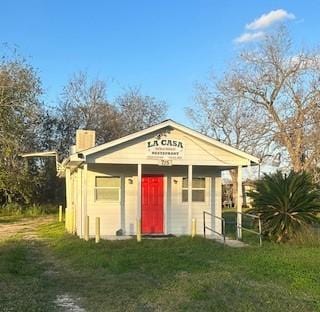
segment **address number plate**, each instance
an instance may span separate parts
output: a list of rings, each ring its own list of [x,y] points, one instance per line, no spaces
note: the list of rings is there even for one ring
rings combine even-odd
[[[165,160],[161,159],[160,161],[159,159],[158,165],[161,166],[172,166],[172,160]]]

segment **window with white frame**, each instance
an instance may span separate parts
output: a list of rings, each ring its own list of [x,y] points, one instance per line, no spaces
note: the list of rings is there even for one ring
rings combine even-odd
[[[205,196],[206,182],[205,177],[194,177],[192,180],[192,201],[195,202],[205,202]],[[184,177],[182,181],[182,202],[188,202],[188,178]]]
[[[96,176],[95,179],[95,200],[98,201],[115,202],[119,202],[120,200],[121,184],[121,180],[119,176]]]

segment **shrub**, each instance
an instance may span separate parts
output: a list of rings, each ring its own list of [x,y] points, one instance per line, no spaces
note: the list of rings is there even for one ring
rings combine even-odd
[[[31,217],[38,216],[48,214],[56,213],[58,209],[56,205],[39,205],[35,204],[31,205],[25,205],[23,206],[17,203],[10,203],[0,208],[0,216],[33,216]]]
[[[278,242],[282,242],[291,239],[306,226],[310,224],[319,222],[317,215],[320,211],[320,191],[316,189],[312,182],[311,176],[305,172],[296,173],[291,171],[289,175],[284,175],[279,171],[270,175],[266,175],[260,180],[256,182],[256,189],[247,193],[253,200],[253,207],[251,212],[259,215],[261,219],[263,234]]]

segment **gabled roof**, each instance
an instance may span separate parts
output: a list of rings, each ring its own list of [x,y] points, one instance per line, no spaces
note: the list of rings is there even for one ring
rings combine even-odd
[[[180,124],[170,119],[169,119],[160,123],[142,130],[115,140],[109,142],[80,152],[85,157],[93,154],[110,148],[148,134],[162,129],[168,127],[170,127],[200,139],[208,143],[232,153],[241,157],[247,159],[256,164],[259,164],[259,159],[247,153],[216,140],[190,128]]]

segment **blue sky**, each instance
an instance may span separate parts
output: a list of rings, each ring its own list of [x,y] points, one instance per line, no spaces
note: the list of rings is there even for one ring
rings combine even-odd
[[[1,1],[0,24],[0,41],[17,45],[23,55],[30,57],[30,61],[39,71],[46,93],[45,99],[50,105],[54,105],[63,86],[70,78],[75,71],[86,70],[91,76],[106,80],[110,100],[121,93],[128,86],[140,86],[143,93],[154,96],[167,102],[169,106],[169,117],[183,123],[188,123],[183,108],[192,103],[193,87],[195,81],[204,81],[212,68],[219,76],[238,50],[246,44],[234,42],[244,33],[250,33],[241,39],[250,40],[251,35],[258,37],[275,23],[265,25],[253,22],[262,16],[276,10],[287,13],[281,18],[287,22],[294,39],[297,43],[313,47],[318,44],[320,25],[319,19],[320,1],[235,1],[178,0],[120,1],[77,1],[73,0],[37,1],[33,0],[23,1]]]

